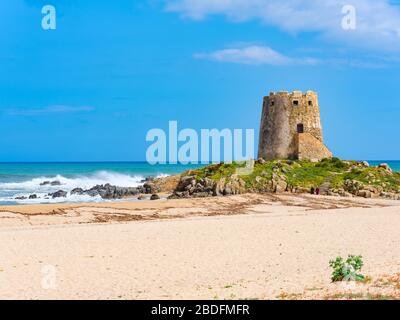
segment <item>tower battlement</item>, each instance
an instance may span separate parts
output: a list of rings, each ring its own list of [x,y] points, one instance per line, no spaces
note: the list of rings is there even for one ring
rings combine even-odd
[[[308,91],[304,93],[300,91],[294,91],[290,93],[286,91],[272,92],[267,96],[264,97],[260,129],[259,146],[259,157],[267,160],[292,158],[316,160],[333,156],[323,143],[323,138],[318,100],[318,94],[313,91]]]

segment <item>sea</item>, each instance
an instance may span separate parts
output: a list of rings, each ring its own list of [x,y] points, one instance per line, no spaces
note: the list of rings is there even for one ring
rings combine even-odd
[[[118,186],[125,187],[135,187],[143,184],[144,179],[148,177],[161,177],[176,174],[191,169],[201,167],[201,165],[165,164],[150,165],[146,162],[55,162],[43,163],[0,163],[0,205],[51,203],[97,202],[106,201],[99,197],[91,197],[87,195],[70,195],[70,191],[75,188],[89,189],[94,186],[107,183]],[[400,161],[375,160],[377,161],[367,161],[372,165],[377,165],[384,162],[388,164],[395,171],[400,171]],[[48,194],[62,189],[68,193],[67,197],[53,198],[48,196]],[[28,197],[32,194],[37,194],[37,199],[16,199],[16,197]],[[45,182],[57,182],[55,186]]]

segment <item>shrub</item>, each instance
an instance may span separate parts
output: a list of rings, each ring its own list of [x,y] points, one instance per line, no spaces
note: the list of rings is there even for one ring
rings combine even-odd
[[[339,281],[363,281],[365,276],[356,272],[360,271],[363,265],[362,256],[347,255],[348,257],[345,261],[342,257],[338,256],[335,260],[331,260],[329,263],[330,267],[333,268],[333,271],[330,279],[334,282]]]

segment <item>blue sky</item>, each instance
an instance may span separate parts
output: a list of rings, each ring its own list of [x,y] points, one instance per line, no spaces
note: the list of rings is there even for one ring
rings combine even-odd
[[[144,137],[151,128],[167,128],[169,120],[177,120],[179,128],[244,128],[255,128],[257,137],[263,96],[271,91],[316,90],[319,94],[325,142],[337,156],[349,159],[400,159],[398,124],[400,117],[400,6],[398,1],[374,0],[334,1],[298,0],[276,1],[235,0],[227,1],[217,0],[135,1],[131,0],[103,1],[32,0],[1,0],[0,8],[0,161],[119,161],[144,160],[147,143]],[[57,11],[57,29],[44,31],[41,26],[42,5],[53,4]],[[356,10],[357,23],[355,31],[341,28],[342,6],[351,2]]]

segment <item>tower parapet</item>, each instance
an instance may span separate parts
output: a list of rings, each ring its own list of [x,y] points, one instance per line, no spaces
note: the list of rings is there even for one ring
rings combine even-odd
[[[271,92],[269,96],[264,97],[260,129],[258,156],[267,160],[292,158],[297,159],[308,159],[316,161],[325,158],[332,157],[332,154],[324,144],[317,93],[313,91],[307,91],[305,94],[300,91],[294,91],[291,93],[285,91],[279,92]]]

